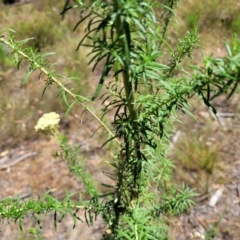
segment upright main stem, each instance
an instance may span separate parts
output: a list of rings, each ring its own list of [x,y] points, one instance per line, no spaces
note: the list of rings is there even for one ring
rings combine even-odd
[[[137,129],[137,123],[136,121],[138,117],[137,111],[134,107],[134,103],[133,84],[131,80],[129,72],[130,72],[131,59],[130,58],[131,35],[129,23],[127,22],[125,18],[118,14],[115,24],[117,34],[117,38],[121,41],[121,44],[124,56],[124,64],[122,73],[125,92],[128,111],[129,111],[130,122],[132,129],[132,136],[138,134]],[[133,143],[125,142],[125,145],[130,144],[134,146],[135,152],[135,160],[130,164],[134,164],[132,174],[134,178],[133,188],[128,189],[130,194],[130,199],[138,198],[139,188],[138,186],[139,174],[141,171],[141,163],[140,144],[137,136],[134,141],[133,139]],[[115,9],[114,9],[116,13],[121,11],[121,7],[118,0],[114,0],[114,5]],[[131,152],[125,156],[125,161],[129,161]]]
[[[121,41],[122,41],[122,46],[124,50],[125,61],[124,62],[124,69],[122,74],[123,76],[123,80],[127,103],[131,121],[134,122],[137,118],[137,113],[134,108],[133,104],[134,100],[134,95],[132,89],[132,85],[131,80],[129,76],[129,67],[131,63],[130,58],[130,51],[129,44],[131,44],[127,42],[126,32],[126,28],[124,25],[128,23],[124,20],[122,20],[120,15],[118,15],[116,21],[116,27],[117,37],[120,39],[121,36],[124,36]],[[115,2],[115,11],[119,10],[118,0],[114,0]]]

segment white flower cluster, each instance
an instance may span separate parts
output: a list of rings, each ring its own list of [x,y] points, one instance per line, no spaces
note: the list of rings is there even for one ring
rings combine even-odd
[[[189,235],[190,239],[199,240],[201,239],[202,240],[206,239],[204,238],[206,237],[199,232],[193,232],[195,233],[190,233]]]
[[[35,130],[38,131],[51,131],[49,132],[56,130],[58,125],[60,121],[60,115],[54,112],[50,112],[43,115],[38,121],[36,127],[35,125]]]

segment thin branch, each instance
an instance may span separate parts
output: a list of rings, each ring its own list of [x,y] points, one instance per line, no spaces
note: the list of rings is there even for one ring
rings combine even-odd
[[[80,101],[78,95],[77,95],[73,93],[67,88],[64,85],[48,72],[48,70],[36,62],[34,62],[36,68],[40,70],[44,73],[54,82],[62,89],[69,94],[69,95],[83,106],[85,110],[87,110],[98,122],[111,136],[111,137],[115,137],[115,135],[114,134],[101,120],[91,109],[82,102]],[[32,60],[29,56],[19,49],[16,49],[10,42],[6,40],[1,36],[0,39],[1,43],[2,42],[19,53],[21,56],[30,61],[32,61]],[[120,141],[116,138],[115,139],[115,140],[120,146]]]

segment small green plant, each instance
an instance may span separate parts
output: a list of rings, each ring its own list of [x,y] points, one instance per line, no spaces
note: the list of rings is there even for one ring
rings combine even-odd
[[[180,39],[176,47],[172,47],[167,39],[167,31],[177,0],[156,1],[114,0],[106,2],[101,0],[91,1],[68,1],[64,2],[63,16],[72,9],[79,9],[81,16],[74,29],[87,20],[85,32],[77,48],[89,47],[89,64],[93,70],[100,67],[101,71],[99,82],[91,100],[74,92],[66,87],[65,82],[66,78],[50,70],[43,55],[32,50],[23,48],[23,42],[17,42],[12,35],[7,38],[1,37],[1,41],[12,49],[18,67],[24,58],[29,62],[27,77],[35,70],[39,70],[47,77],[43,95],[49,86],[57,86],[59,93],[67,107],[66,115],[70,112],[73,106],[79,104],[84,108],[109,135],[109,139],[103,143],[102,148],[109,143],[113,143],[112,158],[109,165],[111,169],[104,174],[113,180],[113,185],[103,184],[106,188],[104,194],[95,188],[76,160],[75,149],[68,145],[65,137],[61,138],[61,157],[67,161],[73,173],[81,177],[91,198],[86,200],[80,197],[79,201],[73,201],[69,194],[61,201],[47,194],[39,200],[31,200],[24,202],[7,199],[0,202],[0,217],[18,220],[21,228],[23,219],[26,214],[32,213],[39,222],[39,215],[54,211],[54,224],[57,225],[57,214],[62,218],[70,212],[75,221],[80,220],[92,225],[97,215],[101,215],[106,225],[106,231],[102,238],[106,240],[129,239],[141,240],[168,239],[167,232],[167,226],[164,216],[169,215],[177,215],[189,209],[194,203],[192,199],[195,195],[194,191],[184,186],[180,189],[165,183],[171,176],[173,165],[166,157],[166,152],[170,133],[174,120],[178,119],[178,112],[189,114],[189,99],[194,96],[198,96],[208,108],[216,115],[216,110],[211,101],[224,93],[230,98],[239,84],[240,62],[239,50],[240,43],[236,38],[231,46],[226,43],[228,56],[224,58],[214,58],[205,56],[202,67],[194,66],[192,75],[182,66],[183,59],[192,57],[191,53],[198,45],[197,29],[193,29]],[[99,117],[89,103],[99,98],[102,102],[104,115],[113,112],[113,121],[111,125],[103,120],[104,116]],[[208,158],[201,166],[211,171],[212,167]],[[168,59],[167,64],[161,56],[168,48]],[[81,210],[85,212],[84,219],[80,219],[77,213]],[[49,127],[50,132],[57,136],[56,128]],[[106,93],[101,93],[104,88]]]
[[[233,32],[238,33],[240,32],[240,16],[236,16],[238,17],[234,18],[231,24],[231,28]]]
[[[206,232],[205,237],[206,240],[212,240],[217,239],[217,237],[219,233],[219,223],[220,225],[219,221],[211,224],[210,225]]]
[[[33,39],[27,42],[28,46],[32,46],[35,50],[41,51],[43,47],[49,47],[53,46],[56,42],[57,40],[61,38],[61,31],[53,20],[43,12],[35,11],[34,12],[33,17],[27,21],[23,22],[20,23],[18,27],[19,34],[18,34],[20,38],[25,38],[30,32],[32,36],[28,36],[32,38]]]
[[[183,29],[185,30],[189,28],[198,27],[204,40],[205,35],[210,32],[211,33],[216,31],[217,35],[222,35],[219,31],[223,32],[227,32],[229,36],[229,30],[234,33],[232,26],[234,19],[238,16],[239,8],[234,0],[228,0],[226,4],[222,4],[222,2],[218,0],[209,0],[195,1],[188,0],[184,1],[179,1],[179,6],[175,13],[184,20],[180,25],[179,32],[181,34],[183,33]],[[183,28],[185,24],[186,28]],[[205,45],[209,45],[206,42]]]
[[[209,189],[209,185],[215,169],[216,167],[216,163],[219,157],[219,147],[215,144],[208,144],[207,140],[195,133],[195,136],[186,136],[188,135],[181,136],[181,140],[178,143],[176,147],[175,152],[173,156],[176,162],[180,162],[182,166],[176,169],[176,174],[179,175],[182,180],[190,186],[196,188],[199,193],[204,194],[208,193]]]
[[[186,22],[189,29],[192,29],[198,27],[198,25],[199,17],[197,13],[190,13],[190,14],[186,16]]]
[[[29,233],[33,236],[35,240],[41,240],[42,238],[41,239],[39,231],[34,228],[30,228],[29,231]]]
[[[7,68],[15,65],[13,60],[8,57],[8,52],[7,54],[8,49],[5,49],[3,44],[0,44],[0,68],[1,66],[0,71],[0,75],[1,73],[1,67],[4,71]]]

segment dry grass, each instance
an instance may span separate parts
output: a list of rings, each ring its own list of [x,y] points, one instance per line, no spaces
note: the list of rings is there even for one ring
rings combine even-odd
[[[181,0],[178,5],[175,12],[175,18],[172,22],[172,27],[169,29],[170,35],[176,39],[184,35],[188,31],[194,27],[198,27],[200,39],[200,43],[204,48],[204,52],[208,54],[212,54],[215,56],[224,56],[226,53],[224,47],[224,40],[231,40],[234,34],[240,34],[240,20],[239,15],[240,7],[240,3],[234,0],[200,0],[202,1],[187,0],[185,1]],[[194,55],[195,59],[201,59],[201,51],[196,51]]]
[[[204,132],[200,131],[193,132],[182,132],[181,136],[178,143],[176,145],[174,151],[173,158],[176,166],[178,166],[175,171],[175,180],[186,183],[190,187],[195,189],[200,195],[208,194],[212,183],[221,183],[219,177],[219,172],[221,164],[221,157],[220,146],[219,142],[210,135],[212,135],[209,130]]]

